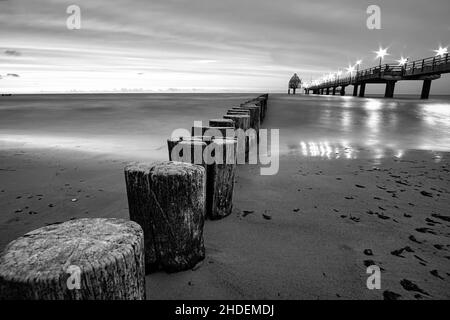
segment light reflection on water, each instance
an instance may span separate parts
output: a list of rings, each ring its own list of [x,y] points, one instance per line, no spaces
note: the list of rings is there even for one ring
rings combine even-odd
[[[305,157],[319,157],[325,159],[355,159],[363,156],[375,159],[390,157],[402,158],[410,150],[427,150],[439,152],[450,152],[450,102],[448,98],[432,99],[428,101],[418,100],[347,97],[303,96],[283,98],[280,104],[273,107],[274,118],[267,127],[280,127],[282,149],[286,152],[296,152]]]

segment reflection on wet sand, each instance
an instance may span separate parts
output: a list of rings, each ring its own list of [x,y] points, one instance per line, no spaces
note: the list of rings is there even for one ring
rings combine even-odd
[[[301,155],[305,157],[319,157],[325,159],[357,159],[361,157],[367,157],[375,159],[381,159],[387,154],[400,158],[403,156],[404,151],[399,149],[386,149],[375,147],[376,148],[367,147],[369,148],[364,148],[352,145],[345,141],[341,142],[333,143],[326,141],[300,141],[298,150]],[[295,153],[296,149],[291,146],[291,153]]]

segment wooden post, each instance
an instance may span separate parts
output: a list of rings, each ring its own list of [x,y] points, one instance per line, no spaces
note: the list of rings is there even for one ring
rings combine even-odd
[[[243,129],[244,131],[250,128],[250,116],[246,115],[224,115],[223,118],[226,119],[230,119],[234,121],[235,130],[236,129]]]
[[[191,132],[192,136],[194,136],[200,134],[203,136],[207,135],[211,137],[234,137],[234,124],[233,127],[211,127],[207,126],[197,127],[192,127]]]
[[[130,215],[130,219],[139,223],[144,230],[145,246],[145,258],[147,271],[162,269],[168,272],[173,272],[190,269],[205,257],[205,252],[203,238],[203,229],[205,214],[205,196],[206,174],[204,167],[188,163],[168,161],[145,164],[130,164],[125,169],[125,174]]]
[[[142,229],[137,223],[120,219],[105,219],[96,218],[71,220],[60,224],[50,225],[30,232],[7,245],[0,257],[0,300],[118,300],[145,299],[144,235]]]
[[[345,96],[345,86],[341,86],[340,93],[341,96]]]
[[[249,136],[245,135],[246,130],[249,129],[250,117],[247,115],[224,115],[224,118],[232,119],[235,124],[235,129],[242,129],[243,133],[236,132],[236,136],[238,137],[238,147],[237,145],[238,153],[238,157],[239,161],[242,161],[241,155],[246,163],[247,163],[249,159],[250,144],[254,144],[257,136]],[[242,149],[245,152],[242,155]]]
[[[211,193],[209,202],[211,207],[207,212],[207,217],[213,220],[220,219],[231,214],[233,206],[233,193],[235,176],[236,160],[236,150],[237,142],[235,139],[225,138],[226,139],[215,138],[210,146],[210,147],[214,148],[216,163],[211,165],[211,170],[208,172],[209,188],[212,192]],[[221,160],[217,159],[221,155],[222,155]]]
[[[227,112],[228,115],[246,115],[250,116],[250,112],[249,110],[241,109],[228,109]],[[251,121],[251,116],[250,119]]]
[[[260,118],[261,106],[258,106],[254,104],[244,104],[239,107],[241,109],[249,110],[250,112],[250,127],[255,129],[258,133],[259,132],[260,126]]]
[[[234,121],[231,119],[210,119],[209,122],[209,126],[212,127],[235,127]]]

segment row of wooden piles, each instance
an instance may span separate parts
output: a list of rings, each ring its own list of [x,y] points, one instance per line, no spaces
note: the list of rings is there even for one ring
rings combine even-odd
[[[172,272],[189,269],[205,257],[203,238],[204,218],[219,219],[231,214],[234,182],[235,165],[226,161],[222,164],[208,164],[202,159],[200,164],[194,164],[182,157],[183,162],[175,161],[130,164],[124,169],[129,206],[130,220],[107,218],[90,218],[71,220],[63,223],[50,225],[30,232],[10,243],[0,255],[0,299],[99,299],[103,300],[118,299],[145,299],[145,274],[157,270]],[[223,134],[229,128],[246,130],[252,128],[258,131],[266,115],[268,95],[265,94],[228,110],[222,119],[211,119],[208,127],[192,128],[192,136],[168,140],[169,154],[173,147],[179,144],[204,148],[212,144],[238,147],[234,136],[204,135],[212,127]]]

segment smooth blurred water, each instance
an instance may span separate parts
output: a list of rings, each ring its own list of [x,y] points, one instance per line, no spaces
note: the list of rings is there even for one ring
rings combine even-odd
[[[7,97],[0,97],[0,149],[13,147],[50,148],[55,147],[92,152],[106,153],[152,159],[167,159],[167,139],[175,129],[182,128],[190,130],[195,121],[206,121],[211,118],[221,118],[228,108],[256,96],[256,94],[71,94],[64,95],[19,95]]]
[[[190,129],[195,121],[205,121],[222,116],[228,108],[256,96],[257,94],[75,94],[71,95],[20,95],[0,98],[0,149],[15,147],[50,148],[55,147],[152,159],[167,159],[166,140],[175,128]],[[450,151],[450,99],[446,97],[427,100],[403,99],[363,98],[354,97],[272,94],[269,100],[269,109],[264,127],[280,129],[281,152],[298,152],[305,156],[319,156],[329,158],[356,158],[358,149],[368,150],[374,158],[383,158],[388,153],[400,156],[407,150],[413,149],[443,151]]]
[[[298,152],[304,156],[318,156],[326,158],[357,158],[360,151],[364,151],[374,158],[382,158],[389,155],[400,157],[408,150],[450,151],[450,97],[444,95],[438,99],[422,100],[407,98],[392,99],[376,98],[362,98],[349,96],[285,95],[280,95],[272,98],[266,125],[272,128],[280,128],[280,138],[282,152]]]

